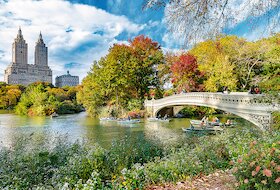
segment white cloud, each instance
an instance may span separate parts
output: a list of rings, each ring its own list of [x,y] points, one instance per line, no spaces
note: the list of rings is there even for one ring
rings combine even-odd
[[[76,4],[61,0],[43,0],[39,1],[25,0],[13,0],[7,1],[0,0],[0,37],[1,41],[0,46],[0,80],[3,79],[4,70],[11,61],[12,57],[11,53],[11,48],[19,26],[21,26],[24,37],[28,45],[29,59],[29,63],[33,65],[34,59],[34,47],[40,31],[42,31],[44,40],[49,49],[49,65],[53,71],[53,76],[60,75],[66,73],[65,65],[69,63],[76,63],[70,72],[74,75],[78,75],[82,78],[86,75],[93,61],[105,55],[110,45],[117,42],[116,37],[123,32],[130,34],[135,34],[142,30],[144,26],[139,25],[132,22],[124,16],[117,16],[100,9],[88,5]]]

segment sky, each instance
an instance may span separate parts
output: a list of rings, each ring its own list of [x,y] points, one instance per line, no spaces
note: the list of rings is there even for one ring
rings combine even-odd
[[[69,70],[71,75],[76,75],[80,77],[80,81],[87,75],[94,60],[98,60],[107,54],[109,47],[116,43],[126,43],[128,39],[132,39],[138,35],[143,34],[160,43],[163,49],[168,50],[176,50],[182,48],[183,41],[168,31],[166,27],[164,14],[166,10],[163,8],[155,10],[154,9],[142,10],[143,0],[41,0],[0,0],[0,81],[4,81],[4,71],[11,62],[12,58],[12,44],[17,34],[20,25],[24,38],[28,44],[28,64],[34,64],[34,48],[40,32],[41,31],[49,52],[49,65],[53,72],[53,83],[56,76],[64,74]],[[263,28],[262,23],[253,29],[248,26],[249,21],[242,17],[236,26],[224,30],[225,33],[237,35],[251,40],[255,40],[266,35],[259,29]]]

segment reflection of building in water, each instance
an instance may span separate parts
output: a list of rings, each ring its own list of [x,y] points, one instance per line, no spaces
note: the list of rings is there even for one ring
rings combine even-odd
[[[146,123],[145,124],[145,130],[144,132],[146,137],[151,140],[157,140],[161,143],[166,144],[174,143],[178,142],[178,138],[179,140],[181,136],[173,129],[169,128],[167,128],[168,123],[160,122],[148,122]]]
[[[17,36],[12,46],[12,61],[10,65],[6,68],[5,73],[4,79],[7,84],[18,84],[27,85],[31,83],[39,81],[52,83],[52,71],[48,65],[48,49],[43,40],[41,32],[35,47],[35,60],[34,64],[28,64],[28,46],[26,42],[23,37],[21,29],[19,29]]]

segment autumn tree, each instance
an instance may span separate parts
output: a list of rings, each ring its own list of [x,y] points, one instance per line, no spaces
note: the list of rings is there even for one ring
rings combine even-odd
[[[158,65],[157,68],[159,81],[162,86],[171,82],[171,74],[170,70],[172,65],[176,62],[179,61],[179,57],[176,53],[172,52],[166,52],[164,56],[164,61],[163,63]]]
[[[134,68],[134,77],[133,81],[134,85],[137,89],[140,98],[143,98],[145,93],[147,93],[149,85],[150,86],[155,86],[156,88],[160,88],[156,70],[157,65],[159,65],[163,63],[163,54],[161,50],[160,46],[158,42],[153,41],[149,38],[144,36],[145,35],[141,35],[134,38],[135,39],[129,41],[132,54],[131,61],[131,63]]]
[[[5,83],[1,83],[0,86],[0,109],[10,109],[17,105],[18,102],[20,98],[23,91],[24,91],[24,87],[20,85],[8,85]]]
[[[239,69],[236,69],[236,73],[238,78],[238,86],[241,90],[245,90],[249,89],[253,82],[255,84],[259,82],[260,78],[258,79],[254,76],[260,76],[261,70],[263,66],[265,60],[264,59],[265,53],[267,50],[267,45],[263,44],[264,43],[260,44],[260,42],[246,42],[244,45],[239,48],[238,53],[237,55],[232,57],[232,63]],[[253,80],[258,80],[254,82]]]
[[[266,50],[263,56],[264,63],[263,64],[260,70],[260,75],[256,76],[259,79],[258,84],[264,93],[268,94],[268,92],[271,96],[269,97],[271,101],[280,102],[280,98],[279,94],[280,90],[280,33],[277,34],[269,38],[260,40],[261,44],[262,43],[268,44],[266,46]],[[279,112],[279,116],[280,118],[280,114]]]
[[[188,92],[195,91],[202,91],[203,89],[203,84],[202,86],[203,80],[203,73],[202,73],[198,70],[198,66],[196,58],[193,55],[189,54],[181,54],[183,55],[179,56],[179,60],[173,63],[173,64],[170,69],[171,71],[172,82],[174,86],[178,92],[184,91]]]
[[[204,83],[206,91],[215,92],[221,90],[223,86],[227,86],[231,90],[237,90],[237,78],[234,70],[235,66],[231,61],[231,54],[227,51],[231,49],[225,47],[227,46],[222,43],[231,39],[227,37],[227,40],[220,40],[218,39],[214,41],[210,40],[197,44],[194,48],[190,50],[190,53],[196,56],[200,71],[205,73],[205,79]]]
[[[121,44],[114,44],[109,50],[108,54],[97,62],[95,62],[89,74],[82,83],[82,90],[78,94],[78,100],[86,107],[88,112],[92,115],[96,115],[101,107],[108,106],[127,108],[130,101],[137,102],[133,100],[140,100],[138,107],[142,107],[142,100],[144,99],[144,95],[149,91],[148,86],[154,86],[159,88],[159,84],[156,69],[156,65],[163,63],[163,54],[158,43],[153,41],[149,38],[142,35],[128,41],[129,45]]]
[[[97,109],[105,105],[106,100],[108,100],[106,91],[103,89],[105,89],[104,84],[102,81],[102,66],[104,59],[105,58],[100,58],[102,59],[98,61],[100,62],[94,62],[93,66],[92,66],[91,70],[85,78],[83,79],[81,87],[77,94],[77,99],[79,103],[83,104],[87,111],[90,115],[97,115],[99,110]]]

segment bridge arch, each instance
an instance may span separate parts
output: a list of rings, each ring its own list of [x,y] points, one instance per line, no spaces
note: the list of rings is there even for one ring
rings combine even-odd
[[[254,95],[246,93],[233,93],[229,94],[217,93],[186,93],[182,94],[174,95],[156,100],[145,100],[145,106],[147,111],[151,116],[155,117],[159,111],[166,107],[183,106],[193,105],[200,106],[210,107],[231,113],[241,117],[249,121],[257,126],[263,130],[269,130],[272,123],[272,119],[271,112],[276,110],[280,110],[279,105],[274,105],[266,103],[262,103],[260,100],[263,95]]]
[[[223,109],[219,108],[215,106],[207,105],[208,106],[204,105],[197,105],[189,104],[185,104],[183,105],[179,105],[180,106],[201,106],[213,108],[218,109],[223,111],[228,112],[232,114],[234,114],[240,117],[249,121],[255,125],[257,126],[260,124],[257,121],[253,120],[251,120],[249,116],[245,114],[240,113],[232,111],[233,110]],[[163,108],[159,108],[155,113],[155,116],[158,116],[158,113],[165,108],[167,108],[165,107],[161,107]],[[173,107],[178,106],[178,105],[168,105],[167,107]]]

